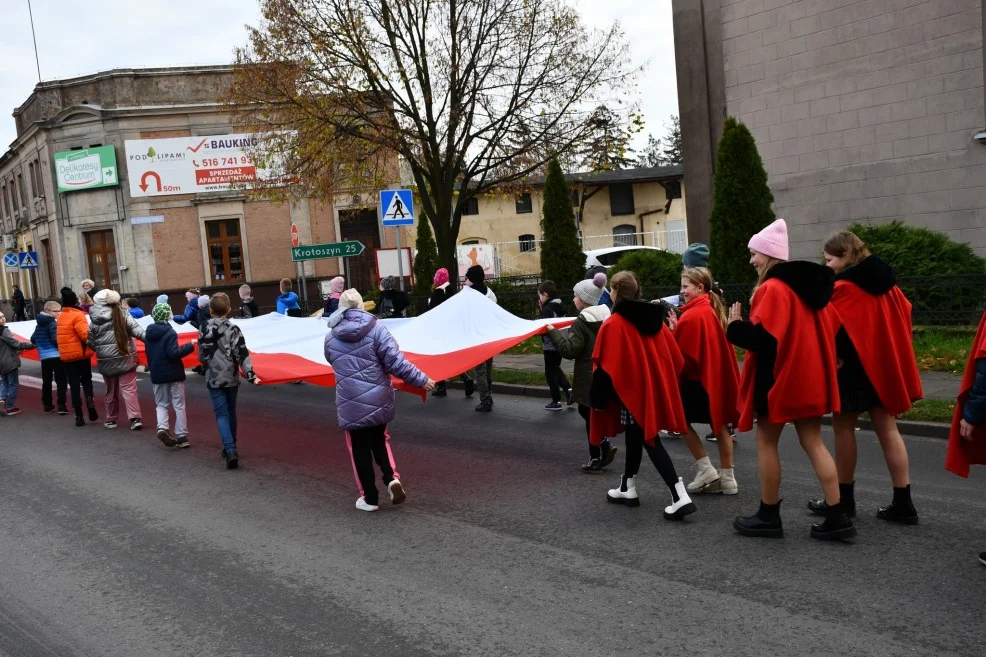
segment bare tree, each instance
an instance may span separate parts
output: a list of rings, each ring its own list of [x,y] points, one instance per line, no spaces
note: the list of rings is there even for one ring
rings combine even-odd
[[[631,65],[628,48],[618,24],[604,31],[589,30],[565,0],[262,0],[262,23],[249,31],[249,45],[236,53],[237,74],[226,99],[237,106],[241,119],[263,134],[263,159],[280,164],[282,177],[298,181],[295,192],[328,198],[343,191],[370,192],[397,180],[396,155],[403,159],[415,181],[423,212],[432,223],[442,262],[455,267],[455,247],[463,206],[472,197],[543,171],[553,155],[565,156],[593,132],[593,109],[618,95],[623,96],[638,70]]]

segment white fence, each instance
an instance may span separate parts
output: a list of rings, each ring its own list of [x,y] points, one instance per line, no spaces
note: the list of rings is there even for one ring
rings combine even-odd
[[[581,237],[583,251],[592,251],[600,249],[623,246],[644,246],[660,248],[675,253],[683,253],[688,244],[686,230],[663,231],[586,236]],[[531,275],[540,273],[540,251],[542,247],[542,240],[494,243],[496,278],[502,278]]]

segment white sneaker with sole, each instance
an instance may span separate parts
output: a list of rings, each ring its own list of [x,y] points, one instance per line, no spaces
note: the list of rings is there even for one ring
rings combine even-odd
[[[356,502],[356,508],[359,510],[369,512],[373,512],[377,511],[379,507],[375,505],[369,505],[362,496]]]
[[[720,476],[716,469],[712,466],[709,457],[707,456],[695,461],[696,473],[694,480],[687,485],[687,492],[694,493],[701,491],[708,485],[720,478]]]
[[[406,499],[406,494],[400,481],[396,479],[393,479],[388,486],[388,490],[391,500],[394,505],[401,505]]]
[[[621,484],[619,488],[611,489],[607,492],[607,500],[612,503],[621,504],[634,507],[639,506],[640,503],[638,495],[635,489],[635,477],[626,478],[625,476],[621,478]]]

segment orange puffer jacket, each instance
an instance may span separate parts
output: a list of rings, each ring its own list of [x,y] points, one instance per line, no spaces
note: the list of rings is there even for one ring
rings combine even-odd
[[[70,307],[64,307],[57,319],[57,329],[58,347],[60,359],[64,362],[78,361],[92,357],[93,353],[86,345],[89,332],[89,323],[85,312],[78,308]]]

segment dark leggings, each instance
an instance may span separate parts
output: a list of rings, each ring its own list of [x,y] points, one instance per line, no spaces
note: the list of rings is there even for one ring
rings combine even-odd
[[[71,397],[73,408],[77,411],[81,411],[83,402],[84,395],[87,405],[92,405],[94,396],[92,381],[91,363],[89,359],[79,359],[81,360],[65,362],[65,371],[67,380],[71,393]]]
[[[678,476],[672,461],[658,437],[654,441],[654,446],[647,444],[644,439],[643,429],[637,423],[626,427],[625,437],[626,443],[626,453],[625,476],[629,478],[637,475],[642,459],[642,454],[645,449],[668,488],[673,490],[678,482]]]
[[[585,422],[587,438],[591,440],[590,427],[590,422],[591,410],[589,406],[580,404],[578,406],[578,412]],[[599,446],[593,446],[590,441],[589,445],[590,459],[597,459],[601,458],[601,450]]]
[[[543,351],[545,375],[550,389],[552,401],[557,402],[561,401],[561,392],[570,390],[570,386],[567,378],[561,368],[562,358],[558,351]]]

